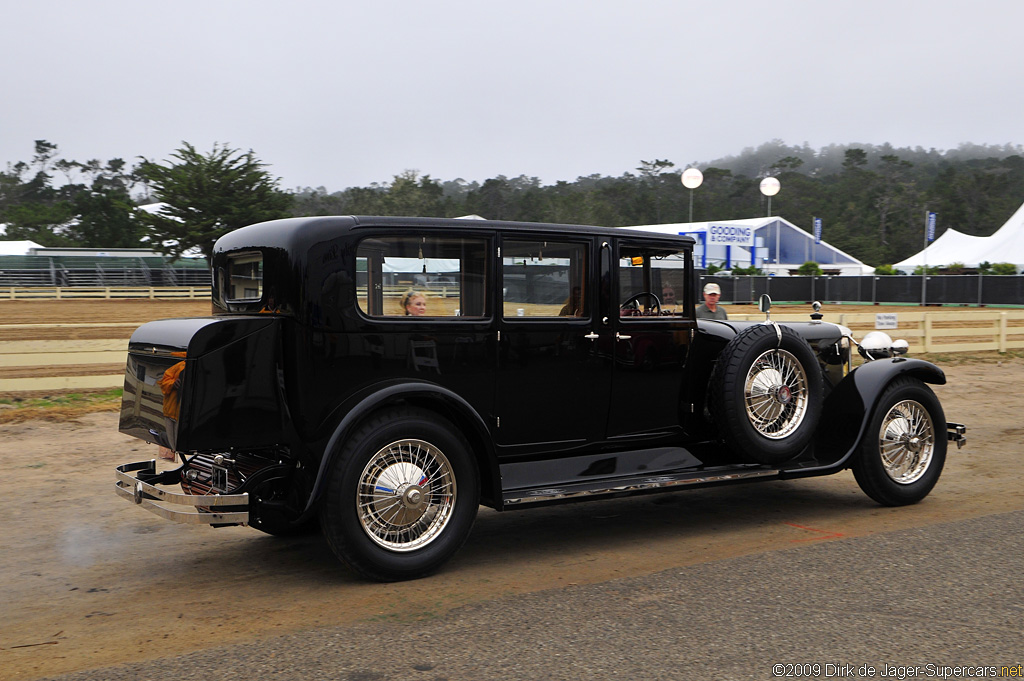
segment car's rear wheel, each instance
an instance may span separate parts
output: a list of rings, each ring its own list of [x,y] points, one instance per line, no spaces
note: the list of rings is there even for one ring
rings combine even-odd
[[[479,476],[469,446],[452,424],[435,414],[414,408],[387,410],[368,422],[351,435],[332,469],[321,513],[321,522],[326,539],[337,556],[361,575],[383,581],[409,579],[426,575],[448,560],[462,546],[474,522],[479,502]]]
[[[904,376],[896,379],[885,389],[875,408],[862,444],[851,464],[858,484],[866,494],[879,503],[890,506],[916,503],[928,495],[937,482],[944,464],[947,446],[944,412],[938,399],[927,385],[911,377]]]
[[[713,414],[723,438],[740,455],[758,462],[772,464],[788,460],[805,448],[812,438],[820,416],[822,389],[822,380],[813,351],[805,340],[789,328],[772,324],[751,326],[736,335],[726,346],[720,355],[711,379],[711,401]]]

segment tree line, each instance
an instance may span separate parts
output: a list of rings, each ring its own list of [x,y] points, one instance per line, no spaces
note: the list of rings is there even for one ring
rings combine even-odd
[[[694,221],[737,219],[767,215],[767,199],[758,191],[762,177],[778,177],[783,190],[772,199],[770,211],[809,231],[815,217],[823,219],[824,240],[865,262],[881,266],[905,259],[922,248],[925,211],[938,213],[938,235],[950,227],[971,235],[990,235],[1024,202],[1024,147],[963,145],[954,150],[895,149],[889,145],[834,145],[817,150],[775,140],[733,156],[693,165],[703,170],[704,182],[695,190],[685,189],[679,180],[683,167],[667,159],[641,160],[637,167],[617,177],[592,175],[546,185],[535,177],[495,177],[484,181],[442,180],[408,169],[386,182],[334,191],[321,187],[284,190],[254,153],[219,144],[206,153],[185,142],[164,162],[141,158],[133,166],[121,159],[79,162],[62,159],[57,145],[39,140],[31,160],[10,164],[0,175],[0,223],[6,224],[6,239],[28,239],[46,246],[137,247],[143,242],[173,257],[194,248],[207,255],[217,237],[240,226],[278,217],[347,214],[452,217],[473,214],[492,219],[620,226],[688,222],[691,209]],[[166,205],[160,212],[138,210],[138,206],[156,202]]]

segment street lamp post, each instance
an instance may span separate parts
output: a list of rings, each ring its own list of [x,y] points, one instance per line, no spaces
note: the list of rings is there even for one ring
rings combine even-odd
[[[780,191],[781,185],[778,179],[771,177],[765,177],[760,184],[760,192],[768,198],[767,218],[771,216],[771,197],[775,195]]]
[[[701,185],[703,180],[703,174],[699,169],[690,167],[686,169],[682,174],[681,179],[683,185],[690,190],[689,213],[689,222],[693,223],[693,190]]]
[[[760,184],[760,190],[762,194],[768,198],[767,217],[771,217],[771,198],[780,191],[781,185],[778,179],[773,177],[765,177]],[[780,262],[780,232],[779,225],[776,224],[775,234],[776,238],[775,249],[775,262],[777,269]]]

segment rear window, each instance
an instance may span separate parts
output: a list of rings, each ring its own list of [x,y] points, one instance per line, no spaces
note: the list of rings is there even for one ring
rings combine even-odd
[[[363,239],[357,248],[357,298],[360,309],[369,316],[412,320],[419,317],[483,317],[487,315],[486,300],[487,239],[431,236],[386,236]]]
[[[248,252],[229,255],[227,269],[226,296],[229,301],[259,301],[263,294],[263,257],[261,252]]]

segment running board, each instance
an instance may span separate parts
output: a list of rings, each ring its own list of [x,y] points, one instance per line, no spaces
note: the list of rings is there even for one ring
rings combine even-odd
[[[519,506],[610,495],[627,495],[652,491],[666,491],[679,487],[733,482],[781,476],[778,468],[751,467],[747,469],[735,468],[693,472],[638,475],[611,479],[591,480],[550,487],[511,489],[503,492],[504,507]]]

